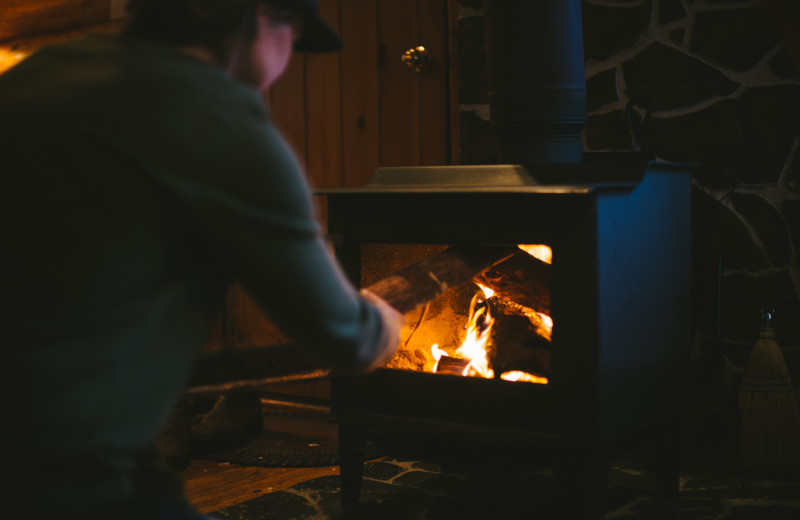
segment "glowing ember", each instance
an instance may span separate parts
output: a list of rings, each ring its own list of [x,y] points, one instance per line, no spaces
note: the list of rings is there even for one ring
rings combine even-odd
[[[532,256],[548,264],[552,264],[552,250],[549,246],[541,244],[519,244],[518,248],[526,252]]]
[[[551,341],[552,334],[553,322],[550,316],[530,310],[530,312],[526,312],[526,315],[529,319],[539,335],[549,341]]]
[[[494,290],[479,283],[475,284],[481,289],[484,294],[484,295],[487,300],[492,297],[495,293],[495,291]]]
[[[439,362],[443,356],[448,356],[447,352],[441,349],[438,344],[433,344],[431,347],[431,352],[433,357],[435,361],[432,371],[437,373]]]
[[[502,374],[501,379],[508,381],[517,381],[530,382],[540,384],[548,384],[548,379],[544,377],[536,376],[525,372],[519,371],[510,371]]]

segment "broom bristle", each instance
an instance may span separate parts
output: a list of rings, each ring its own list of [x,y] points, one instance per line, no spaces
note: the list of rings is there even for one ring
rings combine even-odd
[[[766,333],[758,340],[751,354],[746,367],[739,394],[742,424],[742,432],[740,446],[740,463],[744,469],[761,472],[778,473],[793,473],[800,472],[800,406],[781,349],[771,334]]]

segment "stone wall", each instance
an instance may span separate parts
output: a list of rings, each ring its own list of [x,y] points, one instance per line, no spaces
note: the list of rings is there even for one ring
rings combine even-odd
[[[693,310],[695,335],[694,364],[697,387],[734,395],[736,386],[758,332],[761,308],[775,308],[777,334],[796,385],[800,380],[800,270],[797,259],[800,249],[800,72],[781,42],[778,24],[762,0],[582,0],[588,120],[583,137],[586,151],[650,150],[659,160],[701,164],[694,177],[693,210]],[[461,160],[465,165],[496,162],[495,143],[489,129],[481,0],[460,0],[459,19]],[[720,411],[717,429],[733,426],[730,398],[712,397]]]

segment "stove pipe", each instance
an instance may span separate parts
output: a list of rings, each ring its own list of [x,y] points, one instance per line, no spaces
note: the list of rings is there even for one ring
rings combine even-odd
[[[499,164],[561,163],[581,162],[583,153],[581,134],[586,122],[586,97],[580,0],[485,0],[484,20],[485,26],[490,109],[492,130],[498,141]]]

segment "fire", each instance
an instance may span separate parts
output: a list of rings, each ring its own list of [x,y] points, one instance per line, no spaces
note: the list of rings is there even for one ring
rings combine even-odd
[[[541,244],[518,244],[518,248],[526,252],[532,256],[548,264],[552,264],[552,250],[549,246]]]
[[[477,284],[481,291],[476,293],[471,302],[465,337],[459,348],[452,355],[435,343],[431,347],[431,354],[435,361],[433,372],[442,372],[494,379],[494,372],[490,366],[486,347],[495,321],[492,315],[489,300],[494,296],[495,291],[481,284]],[[539,335],[549,341],[552,334],[553,322],[550,316],[517,304],[518,311],[527,316]],[[552,264],[552,250],[549,246],[541,244],[519,244],[518,248],[545,263]],[[507,381],[521,381],[539,384],[548,384],[547,378],[520,371],[511,371],[502,373],[500,378]]]
[[[455,351],[454,356],[451,356],[437,344],[431,345],[431,353],[436,362],[433,368],[433,373],[438,371],[440,361],[445,357],[452,357],[469,361],[461,374],[465,376],[476,376],[490,379],[494,377],[494,371],[490,368],[486,345],[490,337],[494,321],[489,304],[489,299],[495,293],[489,288],[477,283],[481,291],[476,293],[471,302],[465,338],[459,348]],[[549,379],[518,371],[502,373],[501,378],[508,381],[521,381],[542,384],[547,384]],[[540,316],[549,319],[545,314]]]
[[[444,356],[448,356],[447,352],[441,349],[438,344],[433,344],[431,347],[431,351],[434,358],[437,362]],[[436,371],[435,368],[434,371]]]
[[[493,296],[495,292],[494,290],[479,283],[475,284],[480,288],[484,295],[487,300]]]
[[[552,318],[548,315],[531,310],[528,310],[525,314],[531,322],[534,327],[535,327],[538,334],[549,341],[551,341],[553,325]]]
[[[544,377],[537,376],[520,371],[510,371],[502,374],[501,379],[508,381],[522,381],[535,383],[540,384],[548,384],[548,379]]]
[[[457,357],[471,360],[465,371],[465,375],[479,375],[486,378],[492,378],[494,375],[489,363],[485,347],[494,324],[494,319],[491,315],[487,295],[483,291],[475,294],[471,301],[466,336],[462,344],[456,351]]]

